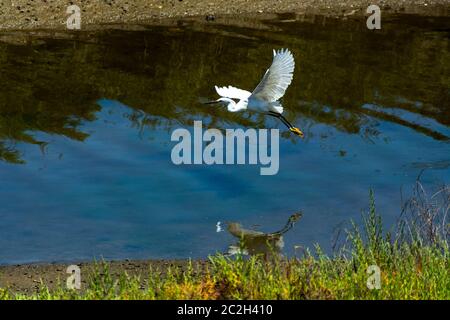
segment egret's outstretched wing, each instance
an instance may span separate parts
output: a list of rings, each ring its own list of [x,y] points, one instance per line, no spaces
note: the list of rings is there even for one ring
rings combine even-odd
[[[219,87],[215,86],[216,91],[220,96],[233,99],[240,99],[238,100],[247,99],[251,94],[251,92],[237,88],[231,86],[225,87]]]
[[[276,101],[281,98],[292,81],[295,64],[292,53],[287,49],[283,49],[276,51],[274,49],[274,56],[272,64],[265,74],[263,78],[251,95],[259,99],[270,102]]]

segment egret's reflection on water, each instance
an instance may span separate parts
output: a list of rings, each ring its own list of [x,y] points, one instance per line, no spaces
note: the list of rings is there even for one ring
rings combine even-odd
[[[384,21],[382,30],[369,31],[361,21],[346,21],[312,17],[303,21],[288,16],[272,21],[256,22],[252,28],[215,24],[181,23],[171,27],[137,27],[137,31],[112,30],[93,33],[83,31],[59,39],[27,35],[19,42],[16,35],[0,34],[0,263],[89,259],[102,256],[106,259],[204,257],[208,254],[226,249],[233,235],[215,232],[215,221],[239,221],[244,226],[256,223],[267,226],[284,225],[287,214],[302,209],[305,214],[300,223],[284,236],[286,254],[292,253],[294,245],[310,246],[317,242],[329,251],[333,230],[343,222],[359,218],[361,210],[368,206],[368,189],[374,189],[379,211],[388,227],[396,221],[400,206],[400,188],[411,186],[422,169],[427,169],[422,178],[424,183],[449,183],[450,119],[449,99],[450,67],[448,19],[407,17]],[[280,142],[280,168],[277,176],[261,177],[256,166],[176,166],[171,163],[170,131],[180,127],[192,128],[193,120],[202,120],[205,126],[216,128],[283,128],[277,120],[249,114],[231,114],[219,108],[207,107],[198,102],[214,95],[213,84],[232,85],[252,90],[270,63],[272,48],[289,48],[297,59],[294,79],[283,100],[289,119],[306,133],[303,141],[285,131]]]
[[[268,233],[251,229],[245,229],[239,222],[229,222],[227,225],[228,232],[233,236],[238,239],[238,243],[230,245],[227,252],[228,255],[262,255],[265,257],[269,257],[281,255],[284,247],[284,242],[283,235],[290,230],[291,230],[295,223],[302,217],[303,213],[299,212],[290,216],[287,222],[283,228],[277,231]]]

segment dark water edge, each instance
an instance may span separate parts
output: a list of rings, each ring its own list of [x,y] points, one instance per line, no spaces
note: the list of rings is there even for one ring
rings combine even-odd
[[[172,26],[136,26],[130,30],[111,29],[73,34],[31,35],[0,43],[0,201],[0,265],[35,261],[89,260],[93,256],[118,259],[202,257],[225,249],[231,238],[215,231],[216,221],[240,221],[249,226],[257,224],[269,231],[282,225],[291,213],[301,208],[306,216],[286,238],[287,253],[293,254],[292,245],[310,246],[318,242],[329,252],[334,231],[351,219],[358,220],[360,211],[367,208],[369,188],[373,188],[387,227],[394,224],[400,208],[400,188],[408,188],[424,168],[426,185],[438,185],[449,182],[450,92],[449,18],[398,16],[387,21],[380,32],[369,31],[359,19],[340,20],[313,16],[298,21],[287,15],[280,19],[254,22],[254,26],[208,25],[183,20]],[[231,114],[219,109],[206,109],[199,101],[214,97],[213,84],[230,85],[252,90],[270,63],[272,48],[288,47],[293,51],[297,64],[294,80],[283,100],[287,117],[305,131],[306,139],[302,142],[286,132],[282,134],[280,175],[269,180],[262,179],[253,168],[174,168],[170,161],[170,131],[179,127],[191,128],[194,119],[202,119],[207,127],[223,128],[236,127],[279,127],[275,121],[254,115]],[[264,185],[268,183],[276,190],[270,193]]]

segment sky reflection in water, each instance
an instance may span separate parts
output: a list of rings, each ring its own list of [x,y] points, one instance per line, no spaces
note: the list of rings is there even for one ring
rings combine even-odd
[[[329,252],[334,230],[351,219],[359,220],[361,210],[367,208],[369,188],[374,188],[378,209],[388,227],[395,223],[400,207],[400,187],[409,190],[422,169],[426,169],[422,179],[428,186],[450,181],[450,137],[448,32],[438,31],[425,21],[422,28],[402,25],[400,19],[375,36],[349,22],[337,28],[332,21],[323,25],[307,22],[266,22],[266,30],[214,25],[205,29],[190,25],[174,28],[151,27],[144,31],[110,31],[98,34],[86,41],[79,39],[41,40],[34,45],[24,46],[0,42],[0,79],[5,85],[0,92],[0,264],[40,261],[82,260],[102,256],[106,259],[203,257],[217,251],[225,251],[234,238],[225,233],[216,233],[216,221],[237,221],[246,226],[259,225],[264,232],[280,229],[292,213],[302,210],[305,216],[284,237],[286,253],[292,254],[294,245],[310,246],[317,242]],[[207,127],[230,128],[279,128],[283,133],[280,142],[280,170],[276,176],[259,176],[259,166],[173,165],[170,158],[172,130],[182,126],[192,131],[193,120],[204,120]],[[247,114],[228,114],[217,107],[204,107],[198,100],[215,97],[212,85],[234,85],[247,89],[254,87],[269,64],[273,47],[290,47],[296,57],[297,67],[293,84],[288,90],[284,102],[287,117],[305,131],[306,139],[302,140],[290,134],[275,120]],[[416,32],[405,36],[410,29]]]

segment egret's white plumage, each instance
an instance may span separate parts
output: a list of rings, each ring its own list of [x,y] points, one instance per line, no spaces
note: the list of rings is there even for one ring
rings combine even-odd
[[[284,96],[286,90],[291,83],[292,82],[295,65],[294,59],[292,53],[287,49],[283,49],[285,50],[273,51],[274,56],[272,64],[263,77],[261,81],[252,93],[253,97],[264,101],[275,102]]]
[[[232,86],[222,87],[215,86],[216,91],[221,97],[215,102],[222,102],[227,104],[228,111],[233,112],[242,111],[246,109],[259,112],[274,113],[269,115],[279,117],[290,130],[299,135],[303,135],[300,130],[294,127],[282,116],[283,108],[281,104],[278,100],[283,97],[288,87],[292,82],[295,65],[294,58],[291,52],[287,49],[282,49],[277,51],[273,49],[273,60],[271,65],[264,75],[262,79],[253,92],[237,88]],[[233,99],[239,100],[237,104]]]
[[[225,87],[221,87],[215,86],[216,91],[220,96],[235,99],[247,99],[251,94],[251,92],[231,86]]]

